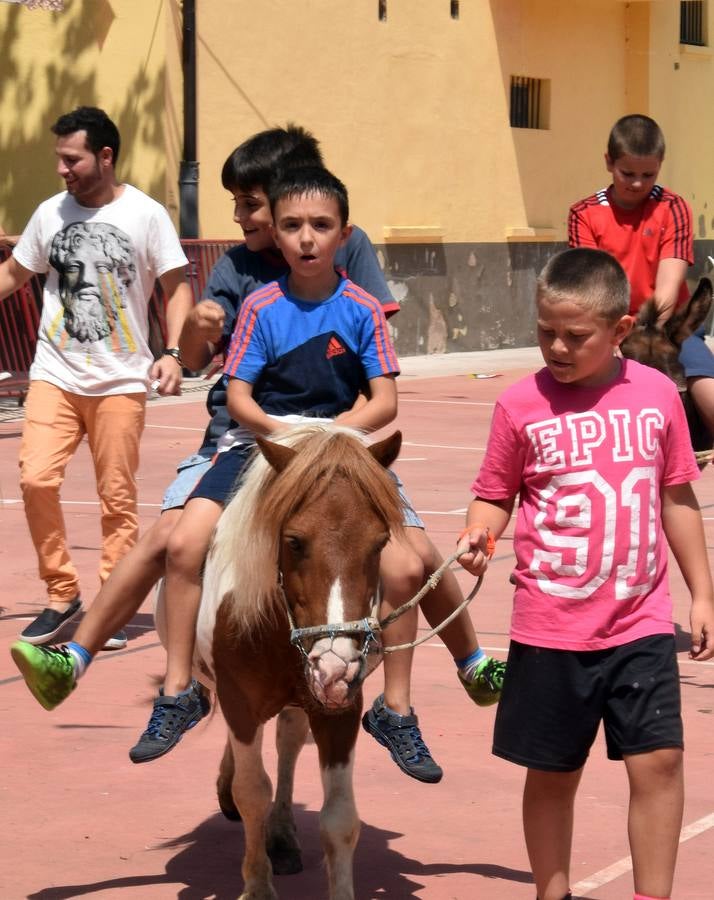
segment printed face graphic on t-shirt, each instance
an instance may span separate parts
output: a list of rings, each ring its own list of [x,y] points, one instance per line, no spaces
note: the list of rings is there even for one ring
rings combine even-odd
[[[125,305],[124,294],[127,287],[132,284],[136,276],[133,245],[129,237],[113,225],[102,223],[73,223],[53,237],[49,263],[59,272],[59,293],[64,315],[64,327],[67,336],[83,343],[93,342],[112,336],[112,347],[119,349],[133,343],[124,322],[119,329],[120,311]],[[117,332],[124,331],[123,339]]]

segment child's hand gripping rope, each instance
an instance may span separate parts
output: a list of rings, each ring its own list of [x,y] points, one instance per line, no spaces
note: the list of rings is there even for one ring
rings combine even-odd
[[[481,523],[473,523],[462,531],[457,540],[457,552],[462,551],[458,559],[459,564],[471,574],[477,577],[484,573],[495,552],[496,542],[488,526]]]

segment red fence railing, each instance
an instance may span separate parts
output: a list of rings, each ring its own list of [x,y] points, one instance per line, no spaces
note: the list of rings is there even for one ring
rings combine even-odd
[[[28,372],[34,356],[41,310],[43,277],[34,275],[21,289],[0,302],[0,396],[17,396],[22,404],[28,385]],[[194,240],[181,241],[189,263],[187,270],[187,277],[195,303],[199,300],[204,290],[211,270],[219,258],[237,242],[229,240]],[[150,346],[156,357],[165,346],[166,334],[166,304],[160,285],[157,281],[149,305]],[[8,247],[0,246],[0,262],[8,257],[11,251]],[[9,373],[9,377],[1,377],[5,373]]]

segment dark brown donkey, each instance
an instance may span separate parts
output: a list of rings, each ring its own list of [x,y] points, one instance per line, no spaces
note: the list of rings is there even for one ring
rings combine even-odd
[[[318,748],[324,798],[320,820],[331,898],[353,899],[352,859],[360,828],[352,785],[354,750],[360,721],[363,679],[382,660],[379,627],[376,621],[380,554],[391,534],[401,528],[401,509],[394,483],[386,471],[400,450],[400,432],[369,447],[353,432],[331,426],[306,426],[279,436],[279,443],[259,440],[260,450],[242,486],[221,517],[207,563],[197,633],[197,669],[213,681],[230,732],[218,780],[219,803],[226,815],[242,818],[245,831],[244,900],[274,900],[271,860],[276,871],[300,871],[301,864],[292,811],[292,784],[295,760],[310,726]],[[272,786],[261,759],[262,725],[286,707],[292,708],[278,720],[279,774],[276,800],[271,813]]]
[[[693,449],[698,452],[711,450],[714,439],[702,421],[688,392],[684,370],[679,360],[679,354],[682,343],[700,326],[707,316],[712,302],[712,283],[708,278],[702,278],[695,292],[687,304],[676,311],[663,326],[657,326],[657,311],[653,300],[649,300],[639,310],[633,330],[620,347],[624,356],[653,367],[670,377],[676,384],[684,405]]]

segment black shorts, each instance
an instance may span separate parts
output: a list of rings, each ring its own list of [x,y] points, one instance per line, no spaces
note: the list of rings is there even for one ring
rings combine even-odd
[[[683,746],[679,676],[673,635],[655,635],[602,651],[568,651],[535,647],[511,641],[502,695],[498,706],[494,731],[493,754],[518,764],[543,771],[575,771],[585,763],[599,726],[603,722],[609,759],[621,759],[625,755]]]
[[[206,498],[225,505],[231,498],[239,486],[242,474],[252,458],[256,445],[249,445],[235,445],[228,450],[217,454],[213,465],[202,477],[190,495],[187,501],[196,498]]]

